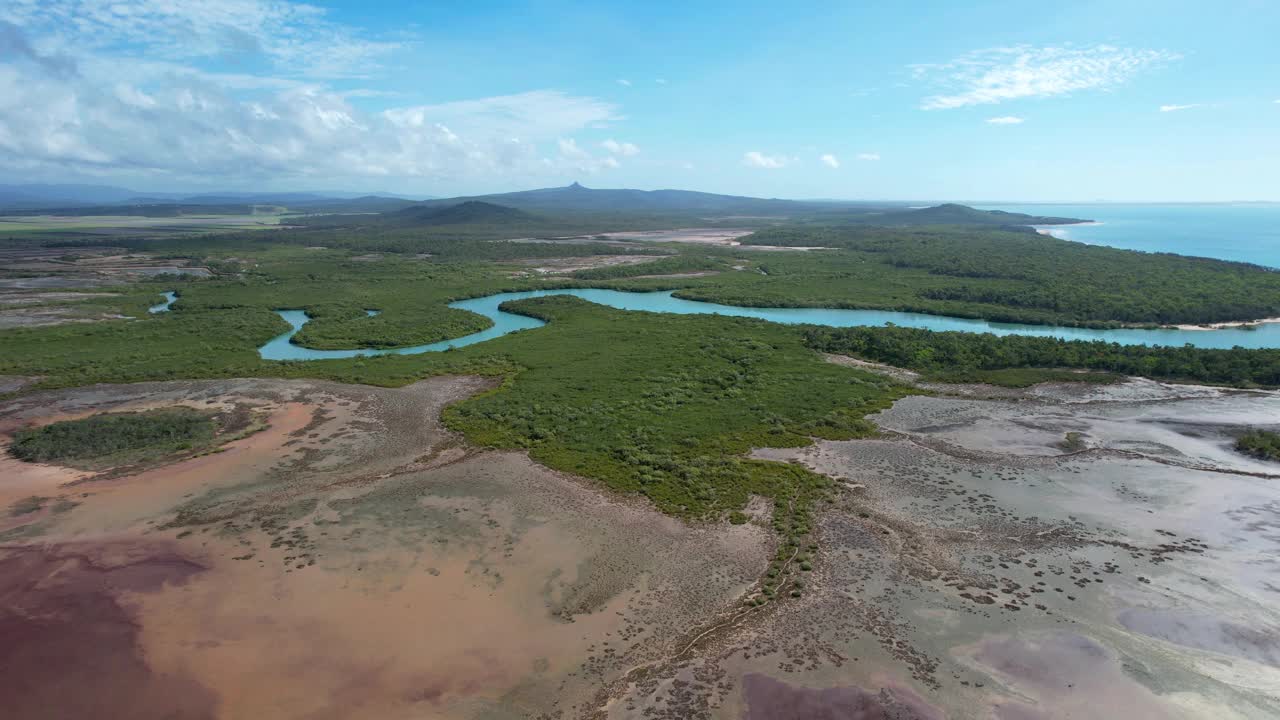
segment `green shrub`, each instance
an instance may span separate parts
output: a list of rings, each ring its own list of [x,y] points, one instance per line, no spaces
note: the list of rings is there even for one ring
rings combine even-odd
[[[27,462],[46,462],[94,460],[136,451],[175,452],[210,442],[214,437],[216,430],[213,414],[185,408],[172,408],[139,413],[106,413],[78,420],[58,422],[40,427],[18,431],[8,451],[16,457]]]
[[[1237,440],[1235,447],[1239,451],[1257,458],[1267,460],[1280,461],[1280,433],[1255,429],[1247,432]]]

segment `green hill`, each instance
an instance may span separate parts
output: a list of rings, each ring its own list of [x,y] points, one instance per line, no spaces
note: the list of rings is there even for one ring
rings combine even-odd
[[[442,206],[435,204],[421,204],[383,215],[385,219],[392,224],[421,226],[426,225],[486,225],[528,223],[540,220],[537,216],[514,208],[482,201],[471,200]]]
[[[833,213],[822,216],[817,220],[892,227],[936,225],[1004,227],[1016,226],[1070,224],[1083,222],[1083,220],[1072,218],[1030,215],[996,210],[986,211],[955,203],[947,203],[925,208],[898,210],[885,212],[865,211]]]
[[[740,214],[792,215],[813,210],[816,204],[799,201],[756,198],[680,190],[592,189],[573,182],[571,186],[441,200],[425,201],[422,205],[430,207],[465,201],[480,201],[499,204],[518,209],[543,212],[612,212]]]

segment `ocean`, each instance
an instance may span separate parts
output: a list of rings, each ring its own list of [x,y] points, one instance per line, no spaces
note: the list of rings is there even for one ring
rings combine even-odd
[[[1099,224],[1043,227],[1056,237],[1080,242],[1148,252],[1165,252],[1246,262],[1280,269],[1280,203],[1160,204],[1095,204],[1020,204],[977,207],[1040,215],[1073,217],[1094,220]]]

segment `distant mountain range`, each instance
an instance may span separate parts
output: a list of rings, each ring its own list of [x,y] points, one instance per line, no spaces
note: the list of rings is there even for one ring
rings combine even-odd
[[[486,225],[526,223],[540,219],[533,214],[511,207],[475,200],[469,200],[450,205],[435,205],[421,204],[384,214],[383,219],[391,224],[404,225]]]
[[[574,214],[630,214],[687,216],[690,221],[758,221],[781,220],[827,224],[861,224],[887,226],[956,225],[1002,227],[1075,223],[1078,219],[1039,216],[999,211],[985,211],[953,203],[921,208],[901,203],[871,202],[810,201],[755,198],[680,190],[592,189],[576,183],[569,186],[489,195],[429,200],[384,216],[397,224],[409,224],[418,219],[431,224],[443,224],[441,210],[457,207],[457,222],[463,217],[484,216],[483,222],[508,221],[514,216],[501,214],[494,208],[513,209],[524,211],[523,221],[541,215]]]
[[[481,201],[529,211],[620,212],[660,213],[665,212],[693,212],[722,215],[743,214],[768,215],[784,215],[810,210],[817,206],[826,204],[803,201],[746,197],[682,190],[591,189],[574,182],[570,186],[504,193],[424,201],[424,205],[456,204],[461,201]]]
[[[243,214],[261,210],[261,206],[278,206],[294,212],[322,216],[310,225],[485,225],[544,222],[576,216],[581,220],[610,214],[615,221],[630,216],[660,217],[673,222],[806,222],[819,224],[1018,226],[1073,223],[1080,220],[996,211],[984,211],[953,203],[922,208],[894,202],[814,201],[759,198],[682,190],[592,189],[575,182],[568,186],[476,196],[414,200],[401,196],[303,192],[234,192],[197,194],[139,193],[120,187],[89,185],[0,185],[0,214],[125,215],[171,217],[189,214]]]
[[[347,210],[352,211],[383,211],[391,209],[394,201],[400,207],[429,198],[425,196],[410,196],[387,192],[363,193],[340,191],[293,192],[212,192],[208,193],[144,192],[116,186],[79,184],[0,184],[0,210],[82,208],[94,206],[137,205],[236,205],[269,204],[300,208],[329,205],[337,200],[373,206],[373,198],[382,202],[382,207],[368,210]]]

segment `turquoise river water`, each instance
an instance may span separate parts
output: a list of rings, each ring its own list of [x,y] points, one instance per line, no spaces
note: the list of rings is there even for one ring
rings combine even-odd
[[[1280,347],[1280,323],[1266,323],[1254,329],[1228,328],[1208,330],[1148,329],[1097,329],[1011,324],[905,312],[812,308],[764,308],[740,307],[674,298],[671,292],[626,292],[598,289],[568,289],[504,293],[450,303],[451,307],[475,312],[491,319],[494,325],[486,330],[450,340],[418,346],[371,350],[315,350],[292,344],[289,339],[309,320],[302,310],[277,310],[291,326],[291,330],[274,338],[260,348],[260,357],[270,360],[321,360],[392,354],[415,354],[440,351],[487,341],[515,331],[533,329],[546,324],[541,320],[498,310],[501,303],[511,300],[551,295],[570,295],[617,309],[675,314],[711,314],[755,318],[786,324],[811,324],[838,327],[894,325],[938,330],[1055,337],[1072,340],[1100,340],[1130,345],[1192,345],[1205,348],[1269,348]]]
[[[171,291],[167,291],[161,294],[166,298],[162,303],[156,305],[149,308],[149,313],[155,314],[169,311],[172,304],[176,301],[177,297],[176,293]]]

